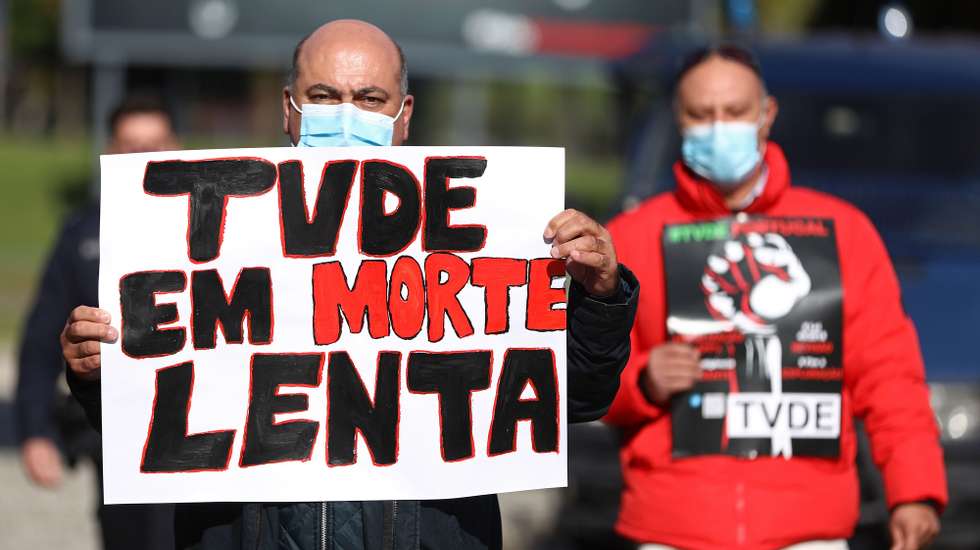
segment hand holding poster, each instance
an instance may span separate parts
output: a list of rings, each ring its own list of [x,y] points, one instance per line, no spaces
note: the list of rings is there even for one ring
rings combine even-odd
[[[121,338],[117,345],[102,345],[102,398],[106,503],[210,501],[276,501],[444,498],[566,485],[564,264],[551,258],[541,231],[563,204],[563,151],[555,148],[393,148],[303,149],[285,148],[154,153],[102,157],[100,304],[119,323]]]

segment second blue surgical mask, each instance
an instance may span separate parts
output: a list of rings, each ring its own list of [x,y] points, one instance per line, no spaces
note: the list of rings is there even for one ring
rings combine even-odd
[[[394,123],[400,116],[404,107],[404,99],[397,114],[393,117],[380,113],[362,110],[350,103],[330,104],[303,104],[301,110],[290,96],[290,103],[302,115],[299,140],[296,146],[314,147],[379,146],[387,146],[392,144]]]
[[[723,187],[732,187],[742,182],[761,160],[758,141],[759,125],[749,122],[717,122],[690,127],[683,132],[682,157],[685,164],[697,174]]]

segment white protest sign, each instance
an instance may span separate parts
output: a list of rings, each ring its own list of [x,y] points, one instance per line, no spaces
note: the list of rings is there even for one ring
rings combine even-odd
[[[565,336],[563,262],[551,259],[542,234],[548,220],[564,208],[564,150],[551,148],[389,148],[277,148],[170,152],[102,156],[100,301],[122,333],[119,343],[102,345],[102,417],[106,503],[225,501],[285,501],[449,498],[566,485]]]

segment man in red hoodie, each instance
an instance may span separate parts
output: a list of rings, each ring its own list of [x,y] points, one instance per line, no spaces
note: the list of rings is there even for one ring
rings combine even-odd
[[[914,326],[903,310],[898,282],[881,238],[865,215],[843,200],[791,185],[788,164],[779,146],[767,140],[777,112],[777,100],[767,95],[753,54],[734,45],[695,51],[680,68],[675,94],[676,119],[683,135],[682,158],[674,166],[676,190],[653,197],[608,226],[621,259],[632,267],[644,287],[632,335],[632,356],[623,374],[621,388],[606,420],[624,431],[621,454],[625,483],[617,529],[622,535],[653,548],[844,548],[859,516],[853,417],[863,418],[887,492],[893,550],[921,549],[939,532],[939,515],[947,500],[944,465]]]

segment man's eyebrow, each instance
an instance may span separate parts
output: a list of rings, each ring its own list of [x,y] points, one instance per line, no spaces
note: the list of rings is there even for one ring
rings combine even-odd
[[[321,83],[317,83],[309,87],[306,91],[307,96],[313,95],[311,94],[318,91],[326,93],[330,95],[337,96],[343,95],[339,90],[331,86]]]
[[[354,95],[357,97],[362,97],[374,93],[382,95],[384,99],[389,99],[389,93],[382,88],[375,86],[368,86],[359,89],[355,91]]]

